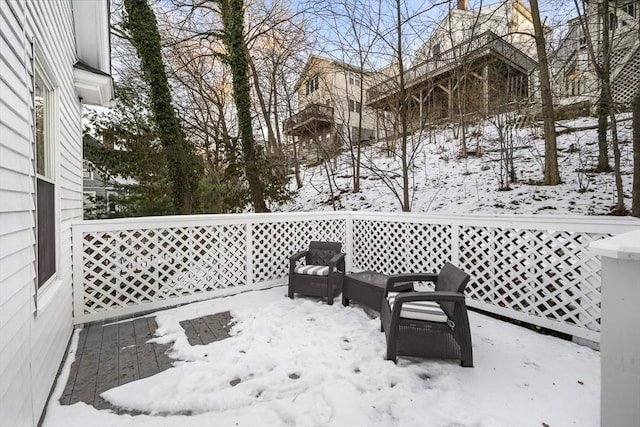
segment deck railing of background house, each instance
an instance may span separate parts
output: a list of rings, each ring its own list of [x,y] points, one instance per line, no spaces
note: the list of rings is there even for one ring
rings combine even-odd
[[[74,258],[74,319],[79,323],[118,317],[208,298],[284,284],[288,273],[288,256],[307,246],[310,240],[332,240],[344,243],[348,271],[373,270],[389,274],[414,271],[438,271],[446,260],[456,264],[473,276],[467,291],[469,306],[590,340],[599,342],[600,320],[600,260],[588,251],[589,242],[639,228],[640,221],[610,217],[474,216],[432,215],[406,213],[318,212],[160,217],[79,222],[73,226]]]

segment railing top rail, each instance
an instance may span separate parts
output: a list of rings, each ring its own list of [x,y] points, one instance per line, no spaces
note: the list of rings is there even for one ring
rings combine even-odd
[[[371,219],[396,222],[410,220],[415,222],[494,227],[504,227],[561,231],[607,232],[613,229],[622,232],[640,229],[640,219],[629,217],[567,215],[558,216],[548,215],[492,214],[441,214],[427,213],[343,211],[321,211],[317,212],[287,212],[224,214],[186,215],[127,218],[97,220],[83,220],[73,223],[75,230],[100,231],[140,228],[140,229],[203,226],[211,224],[235,224],[263,222],[298,221],[336,219]]]
[[[271,213],[255,213],[221,214],[177,215],[123,218],[91,220],[80,220],[73,223],[74,229],[93,231],[122,230],[136,228],[144,229],[155,228],[164,228],[198,226],[205,226],[211,224],[234,224],[288,221],[292,222],[309,220],[346,219],[345,212],[273,212]]]
[[[631,217],[597,216],[573,215],[564,215],[560,216],[548,215],[514,214],[447,214],[394,212],[394,213],[356,211],[349,214],[355,219],[364,218],[392,221],[403,221],[409,219],[420,222],[431,223],[471,225],[494,227],[500,227],[509,226],[514,228],[533,229],[540,229],[560,231],[564,230],[569,231],[591,231],[595,228],[604,228],[609,229],[613,227],[626,230],[632,230],[640,228],[640,219]]]

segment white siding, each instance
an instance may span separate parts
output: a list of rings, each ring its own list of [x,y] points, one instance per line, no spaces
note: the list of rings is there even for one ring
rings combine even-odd
[[[0,419],[7,427],[36,426],[43,410],[72,331],[71,256],[71,221],[81,219],[82,180],[81,107],[73,86],[73,68],[76,58],[71,1],[43,1],[1,0],[0,5]],[[32,39],[55,86],[55,154],[56,212],[58,225],[57,257],[57,280],[38,291],[36,312],[34,281],[35,277],[34,189],[32,95],[33,62],[31,44]]]

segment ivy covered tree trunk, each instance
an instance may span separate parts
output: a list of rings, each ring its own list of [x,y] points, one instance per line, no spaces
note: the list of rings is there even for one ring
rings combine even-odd
[[[229,66],[232,74],[233,95],[236,106],[239,132],[244,160],[244,165],[252,203],[256,212],[268,212],[264,197],[264,186],[261,180],[261,165],[264,164],[262,154],[258,148],[254,139],[251,112],[251,97],[249,79],[249,63],[245,41],[244,28],[244,0],[218,0],[223,26],[222,39],[226,49],[225,60]]]
[[[175,114],[161,51],[161,42],[155,15],[146,0],[124,0],[126,14],[124,22],[124,27],[129,33],[133,44],[141,61],[142,76],[149,88],[152,114],[161,144],[165,153],[172,190],[173,202],[176,210],[184,214],[192,214],[193,200],[197,185],[197,175],[196,171],[198,160],[191,145],[186,141],[179,118]]]

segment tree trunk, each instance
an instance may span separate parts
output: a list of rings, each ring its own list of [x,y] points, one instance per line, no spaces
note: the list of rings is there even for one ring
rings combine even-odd
[[[161,144],[166,154],[167,163],[173,194],[173,202],[175,209],[183,214],[192,214],[194,193],[197,185],[197,175],[196,171],[197,159],[190,144],[186,141],[180,121],[174,110],[161,50],[161,43],[155,15],[146,0],[125,0],[124,4],[126,12],[125,27],[130,33],[132,42],[140,58],[143,77],[149,88],[153,118],[156,125]]]
[[[633,197],[631,215],[636,217],[640,217],[640,88],[637,92],[633,102],[633,173],[632,196]]]
[[[408,131],[408,109],[407,90],[405,86],[403,58],[402,31],[401,0],[396,0],[397,36],[397,54],[399,74],[399,96],[401,145],[401,155],[403,188],[402,211],[406,212],[410,212],[409,187],[409,174],[407,157]]]
[[[547,55],[546,51],[544,31],[540,17],[537,0],[530,0],[531,9],[535,34],[536,49],[537,51],[540,75],[540,82],[545,141],[545,157],[544,180],[544,185],[559,185],[560,179],[557,157],[557,150],[555,128],[555,121],[551,88]]]
[[[598,148],[599,150],[597,172],[605,172],[611,170],[608,157],[607,130],[607,125],[608,117],[612,108],[612,99],[610,81],[610,36],[609,13],[609,0],[604,0],[599,6],[601,8],[600,13],[603,25],[602,40],[602,63],[599,74],[600,82],[600,94],[598,102]]]
[[[243,153],[244,167],[250,191],[251,200],[256,212],[268,212],[264,197],[264,188],[261,179],[261,154],[256,145],[253,133],[251,111],[251,101],[249,79],[249,63],[246,48],[244,30],[244,0],[219,0],[224,30],[223,41],[226,48],[226,60],[231,69],[234,101],[236,105],[239,133]]]
[[[258,74],[252,59],[251,59],[247,50],[246,54],[251,73],[253,78],[254,88],[256,92],[267,130],[268,142],[269,146],[274,147],[276,143],[276,139],[271,120],[269,108],[268,108],[263,95]]]

